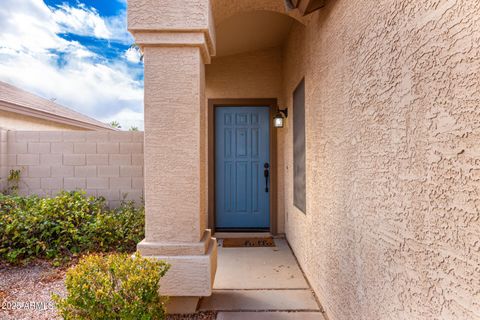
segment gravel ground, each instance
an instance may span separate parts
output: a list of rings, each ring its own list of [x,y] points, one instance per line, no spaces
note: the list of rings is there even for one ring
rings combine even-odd
[[[0,266],[0,300],[1,304],[0,319],[16,319],[14,320],[29,319],[39,320],[48,319],[60,319],[56,315],[56,310],[51,299],[51,293],[65,294],[64,281],[65,270],[51,267],[48,263],[42,262],[38,262],[33,265],[25,267]],[[39,303],[36,306],[32,303]]]
[[[61,319],[56,314],[56,310],[51,298],[52,293],[65,295],[66,291],[64,285],[64,281],[66,268],[55,268],[44,262],[38,262],[34,264],[26,267],[16,267],[0,265],[0,320],[21,320],[25,319],[34,320],[40,320]],[[171,315],[166,319],[173,320],[216,320],[216,312],[203,312],[193,315],[184,316],[180,315]],[[37,302],[37,307],[32,304]]]

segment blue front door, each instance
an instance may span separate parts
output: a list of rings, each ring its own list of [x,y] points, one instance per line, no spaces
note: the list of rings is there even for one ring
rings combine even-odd
[[[270,195],[269,174],[270,170],[269,147],[269,107],[216,107],[215,112],[215,147],[216,153],[215,158],[216,182],[216,229],[251,229],[270,228],[270,211],[269,199]]]

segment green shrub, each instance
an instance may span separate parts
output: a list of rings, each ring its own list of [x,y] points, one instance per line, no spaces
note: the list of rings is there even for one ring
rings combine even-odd
[[[167,272],[169,265],[161,261],[143,258],[138,254],[133,258],[126,254],[115,254],[104,256],[94,254],[83,258],[77,265],[67,271],[65,284],[67,289],[67,295],[64,299],[57,295],[52,296],[57,306],[59,313],[65,320],[74,319],[90,319],[94,320],[111,319],[144,319],[165,319],[165,298],[158,295],[159,280]]]
[[[36,196],[23,197],[0,194],[0,259],[12,263],[25,262],[35,257],[39,258],[54,259],[56,263],[67,260],[83,252],[134,251],[136,245],[144,236],[144,208],[137,209],[132,202],[125,202],[117,209],[111,210],[106,207],[104,198],[98,197],[86,197],[84,192],[62,192],[52,198],[40,198]]]

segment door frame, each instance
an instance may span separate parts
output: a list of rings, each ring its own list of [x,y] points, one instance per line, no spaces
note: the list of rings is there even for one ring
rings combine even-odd
[[[277,133],[272,124],[273,118],[277,109],[277,99],[273,98],[261,98],[257,99],[208,99],[208,154],[207,158],[208,168],[208,227],[215,233],[215,219],[216,215],[215,208],[215,156],[215,107],[262,107],[260,106],[269,107],[270,115],[269,122],[270,152],[270,195],[269,199],[270,205],[270,232],[273,236],[277,234],[277,174],[278,170],[277,163]]]

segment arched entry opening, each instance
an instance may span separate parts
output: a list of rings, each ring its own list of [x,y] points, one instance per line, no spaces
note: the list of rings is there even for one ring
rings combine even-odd
[[[276,150],[283,143],[284,135],[272,128],[272,119],[278,105],[284,105],[285,97],[283,88],[284,48],[293,30],[303,30],[302,18],[287,14],[282,1],[265,1],[255,5],[259,10],[252,10],[252,6],[225,1],[221,2],[217,1],[212,3],[215,18],[216,46],[216,54],[211,64],[206,66],[206,95],[208,102],[208,195],[209,227],[217,231],[259,231],[275,234],[284,232],[284,199],[283,188],[277,188],[283,178],[282,166],[284,162],[283,155]]]

